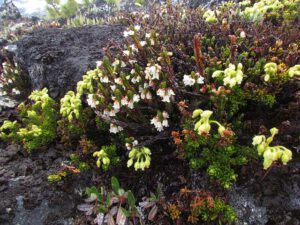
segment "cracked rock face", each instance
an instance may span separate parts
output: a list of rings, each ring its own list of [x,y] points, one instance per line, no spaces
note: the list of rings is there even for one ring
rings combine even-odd
[[[103,56],[103,48],[107,46],[109,42],[113,40],[117,41],[122,38],[123,27],[116,25],[109,25],[105,26],[89,26],[77,28],[65,29],[43,29],[24,37],[17,43],[17,60],[23,71],[27,72],[31,80],[31,85],[33,89],[39,89],[47,87],[51,96],[57,99],[63,97],[66,92],[75,89],[77,83],[87,71],[96,68],[96,61],[101,60]]]

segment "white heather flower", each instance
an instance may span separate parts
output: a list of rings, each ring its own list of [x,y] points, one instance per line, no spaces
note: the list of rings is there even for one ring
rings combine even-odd
[[[132,52],[138,52],[138,48],[135,48],[137,47],[133,44],[129,46],[131,48]]]
[[[143,19],[146,19],[150,18],[149,14],[145,14],[143,17]]]
[[[123,82],[121,78],[115,78],[114,81],[116,84],[123,85]]]
[[[146,41],[141,41],[140,43],[143,48],[146,44]]]
[[[129,61],[130,64],[135,64],[137,61],[133,59],[132,59],[130,60]]]
[[[123,34],[123,35],[125,38],[129,36],[129,32],[128,31],[124,31]]]
[[[246,34],[243,30],[240,34],[241,39],[242,38],[245,38],[246,36]]]
[[[155,43],[154,39],[150,39],[150,43],[152,47],[153,45],[154,47]]]
[[[170,102],[171,97],[175,95],[174,91],[172,89],[168,88],[166,89],[160,89],[157,91],[157,95],[161,97],[163,102]]]
[[[160,132],[164,130],[163,127],[163,126],[158,116],[156,116],[149,122],[154,125],[158,132],[159,131]]]
[[[133,102],[135,102],[136,103],[140,101],[140,96],[138,94],[134,94],[133,98]]]
[[[109,80],[107,76],[104,76],[100,78],[100,81],[103,83],[109,83]]]
[[[101,61],[97,61],[96,64],[97,69],[98,68],[101,67],[103,62]]]
[[[147,100],[151,100],[152,99],[152,95],[149,90],[146,94],[146,98]]]
[[[118,101],[114,101],[113,107],[116,112],[118,112],[120,110],[120,106],[121,107],[119,102]]]
[[[113,67],[117,67],[120,63],[120,62],[117,58],[112,64]]]
[[[128,105],[128,100],[127,96],[124,96],[121,101],[121,105],[124,106]]]
[[[150,66],[148,65],[145,70],[146,78],[146,79],[150,80],[154,80],[155,79],[159,80],[159,75],[161,71],[161,66],[157,64],[156,64],[152,66]]]
[[[20,93],[20,91],[18,89],[14,88],[13,87],[12,91],[14,94],[19,95]]]
[[[103,114],[105,116],[110,116],[109,110],[108,109],[104,109]]]
[[[129,56],[130,55],[130,51],[128,50],[124,50],[123,53],[124,55]]]
[[[134,28],[136,31],[139,31],[141,27],[140,25],[135,25]]]
[[[197,83],[200,84],[204,84],[204,77],[200,76],[197,78]]]
[[[195,83],[196,82],[194,78],[191,77],[191,75],[184,75],[183,82],[185,86],[193,86]]]
[[[132,69],[130,73],[133,74],[135,73],[135,69]]]
[[[168,119],[169,118],[169,114],[165,111],[163,111],[162,116],[163,114],[163,118]]]
[[[126,67],[126,66],[125,62],[121,61],[121,66],[122,68]]]
[[[133,109],[134,108],[134,104],[133,100],[129,100],[131,101],[128,101],[127,106],[128,108]]]
[[[112,109],[112,110],[109,111],[109,116],[112,117],[116,116],[116,111]]]
[[[114,133],[115,134],[123,130],[123,128],[114,124],[110,124],[110,131],[109,129],[110,133]]]
[[[165,110],[162,114],[163,118],[162,119],[158,116],[156,116],[149,122],[154,125],[156,129],[160,132],[164,130],[164,127],[169,127],[169,124],[167,118],[168,120],[169,116],[167,112]]]
[[[146,33],[145,37],[148,38],[152,37],[151,36],[151,34],[150,33]]]
[[[115,91],[116,89],[116,85],[111,85],[110,87],[112,91]]]
[[[92,108],[95,108],[98,103],[98,101],[95,101],[93,97],[93,94],[89,94],[87,100],[88,105]]]
[[[165,127],[168,127],[169,126],[168,121],[169,120],[165,119],[162,121],[162,125]]]

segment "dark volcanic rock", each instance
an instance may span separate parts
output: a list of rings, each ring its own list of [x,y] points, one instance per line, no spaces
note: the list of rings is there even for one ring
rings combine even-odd
[[[12,1],[6,0],[5,0],[3,4],[1,5],[0,10],[0,18],[3,19],[16,20],[22,17],[18,9],[14,4]]]
[[[47,87],[51,96],[55,98],[61,97],[69,90],[73,89],[86,71],[95,68],[97,60],[103,59],[103,48],[107,46],[110,40],[119,40],[122,36],[123,27],[118,25],[112,25],[110,26],[89,26],[77,28],[65,29],[46,29],[40,30],[22,38],[17,44],[18,50],[16,55],[18,62],[23,70],[29,74],[31,81],[32,89],[39,89]]]

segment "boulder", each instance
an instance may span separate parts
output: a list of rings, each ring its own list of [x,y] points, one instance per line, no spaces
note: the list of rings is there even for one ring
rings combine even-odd
[[[11,1],[13,0],[5,0],[3,4],[0,7],[0,17],[1,19],[16,20],[22,17],[21,16],[19,9],[14,5],[15,4]]]
[[[16,58],[23,71],[27,72],[30,78],[32,89],[40,89],[47,87],[52,97],[58,99],[64,96],[67,91],[75,89],[77,83],[88,70],[94,69],[96,65],[96,61],[101,60],[103,56],[103,48],[107,46],[110,40],[119,41],[122,37],[123,27],[119,25],[105,25],[103,26],[88,26],[76,28],[64,29],[53,28],[51,29],[43,29],[32,33],[24,37],[17,42],[17,49]]]

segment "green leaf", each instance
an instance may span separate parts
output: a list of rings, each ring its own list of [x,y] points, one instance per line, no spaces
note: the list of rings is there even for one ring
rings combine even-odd
[[[113,176],[111,179],[111,182],[112,188],[116,195],[117,193],[118,195],[119,188],[120,190],[120,185],[118,179],[117,178]]]
[[[106,207],[103,205],[99,205],[99,209],[98,207],[100,213],[106,213]]]
[[[126,217],[130,217],[131,213],[130,215],[130,212],[122,207],[120,207],[123,213]]]
[[[127,200],[128,204],[130,207],[134,207],[136,202],[135,198],[132,192],[129,190],[128,193]]]

